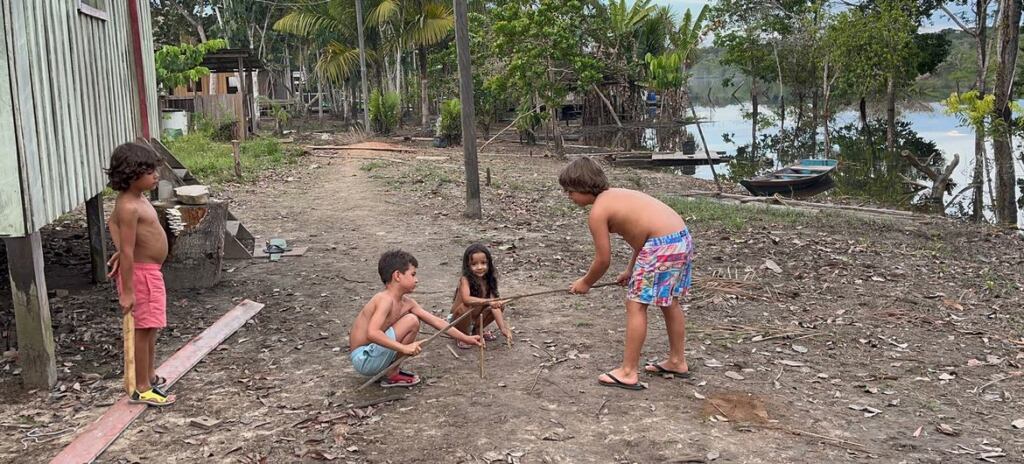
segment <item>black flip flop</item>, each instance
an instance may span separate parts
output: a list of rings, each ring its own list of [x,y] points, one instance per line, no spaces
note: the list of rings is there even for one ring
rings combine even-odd
[[[647,388],[646,386],[642,384],[639,380],[633,384],[624,383],[618,379],[609,372],[607,372],[604,374],[614,382],[606,382],[598,379],[599,384],[603,386],[614,387],[621,388],[629,390],[643,390]]]
[[[657,375],[670,374],[676,377],[685,379],[690,378],[691,374],[689,371],[685,372],[681,372],[668,369],[665,368],[658,363],[646,363],[644,371],[653,375]],[[657,370],[654,371],[647,369],[647,367],[653,367]]]

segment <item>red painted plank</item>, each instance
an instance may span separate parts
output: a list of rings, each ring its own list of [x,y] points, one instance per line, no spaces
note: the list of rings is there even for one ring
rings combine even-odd
[[[51,461],[51,464],[72,464],[91,463],[118,438],[129,425],[146,409],[146,405],[128,404],[128,397],[122,397],[119,401],[109,408],[107,412],[83,431]],[[243,325],[265,306],[260,303],[244,300],[196,337],[191,340],[162,364],[155,372],[168,379],[168,387],[176,382],[206,355]]]

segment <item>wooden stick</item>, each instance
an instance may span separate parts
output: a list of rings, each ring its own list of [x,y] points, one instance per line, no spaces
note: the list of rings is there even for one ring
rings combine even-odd
[[[568,289],[560,289],[556,290],[548,290],[510,297],[499,300],[505,303],[524,298],[543,295],[547,294],[551,294],[563,292],[568,292]],[[605,287],[615,285],[617,285],[617,282],[607,282],[602,284],[598,284],[591,287],[593,289]]]
[[[133,315],[130,313],[125,315],[124,314],[122,331],[124,348],[124,384],[127,395],[131,395],[136,389],[135,363],[134,322]]]
[[[479,358],[480,374],[481,378],[484,378],[484,364],[485,348],[482,343],[479,348]],[[483,311],[480,311],[478,319],[478,326],[477,324],[478,331],[482,339],[484,334],[483,327]]]
[[[400,366],[409,356],[399,354],[391,364],[356,389],[357,392],[368,386],[383,377],[388,370]],[[465,318],[473,313],[473,311],[466,311],[466,312],[454,320],[436,333],[429,337],[420,344],[421,347],[425,346],[435,339],[448,331],[456,324],[460,322]]]
[[[404,355],[398,355],[392,363],[380,372],[372,377],[363,384],[358,387],[355,391],[361,390],[383,377],[387,371],[401,365],[409,357]],[[462,320],[473,313],[473,311],[467,311],[436,333],[429,337],[420,344],[421,348],[425,346],[438,337],[445,333]],[[504,299],[500,301],[507,302],[533,296],[563,292],[568,292],[563,289],[561,290],[550,290],[515,296]],[[591,289],[617,285],[616,281],[606,283],[598,284],[591,287]]]

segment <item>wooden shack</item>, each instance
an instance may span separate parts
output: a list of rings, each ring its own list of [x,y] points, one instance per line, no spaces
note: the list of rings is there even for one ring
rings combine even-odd
[[[56,365],[39,229],[86,202],[95,280],[105,279],[104,227],[101,195],[106,184],[105,171],[113,148],[122,143],[157,133],[156,86],[149,2],[145,0],[69,0],[19,1],[0,1],[0,235],[6,243],[23,383],[33,387],[49,387],[56,382]]]

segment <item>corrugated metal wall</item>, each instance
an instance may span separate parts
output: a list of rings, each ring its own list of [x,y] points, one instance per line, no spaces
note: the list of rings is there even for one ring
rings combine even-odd
[[[11,66],[15,131],[20,164],[20,180],[27,213],[22,230],[0,230],[0,235],[20,235],[37,230],[102,191],[106,183],[105,171],[112,148],[134,138],[139,131],[138,102],[132,59],[128,4],[125,0],[107,0],[107,20],[79,13],[77,0],[51,0],[35,1],[1,0],[5,11],[9,61]],[[139,0],[146,76],[155,76],[148,0]],[[148,78],[146,84],[152,134],[157,134],[155,78]],[[0,220],[0,226],[9,222]]]

